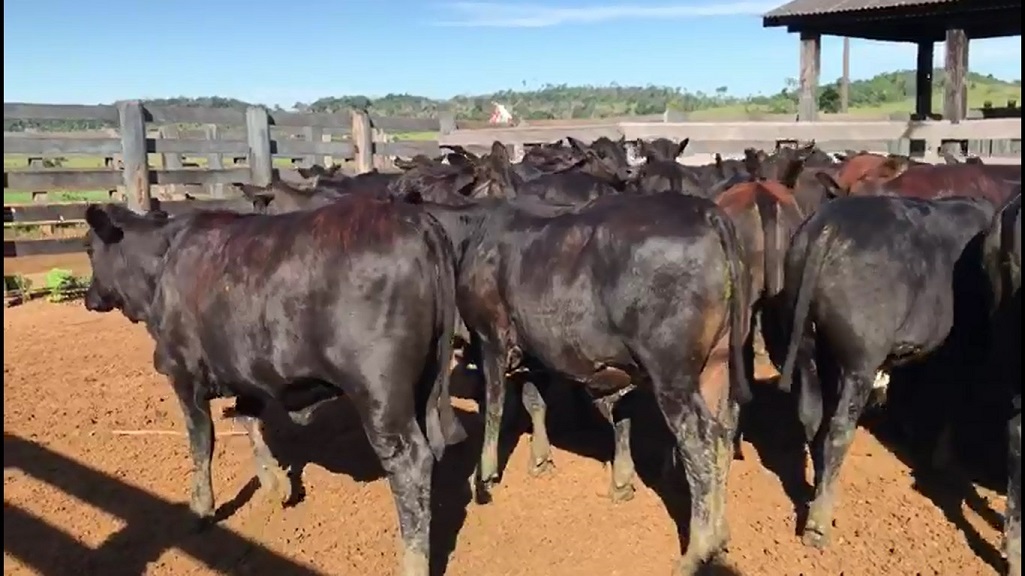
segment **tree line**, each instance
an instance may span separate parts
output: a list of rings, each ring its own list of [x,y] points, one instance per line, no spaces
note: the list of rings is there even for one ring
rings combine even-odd
[[[529,120],[602,118],[657,114],[669,109],[689,112],[726,107],[771,113],[796,113],[799,89],[796,80],[788,77],[783,88],[772,95],[733,96],[725,84],[710,93],[663,86],[589,86],[547,85],[535,90],[505,90],[489,94],[458,96],[443,100],[408,94],[391,94],[374,98],[360,95],[323,97],[308,103],[296,102],[292,110],[331,113],[354,109],[366,110],[380,116],[423,118],[437,117],[441,110],[452,110],[459,119],[483,121],[491,115],[494,102],[503,103],[515,117]],[[851,82],[849,91],[851,109],[905,101],[915,95],[915,71],[898,70]],[[22,131],[26,129],[53,131],[89,130],[110,127],[110,123],[95,121],[38,121],[4,120],[4,131]],[[186,106],[243,109],[252,103],[232,98],[214,96],[196,98],[182,97],[145,100],[150,105]],[[839,111],[839,80],[819,87],[819,108],[827,112]],[[1017,87],[1020,91],[1020,79],[1009,81],[970,72],[967,79],[970,88]],[[936,69],[933,74],[935,90],[940,90],[945,80],[944,69]],[[281,111],[282,106],[270,106]],[[1005,102],[994,102],[998,107]]]

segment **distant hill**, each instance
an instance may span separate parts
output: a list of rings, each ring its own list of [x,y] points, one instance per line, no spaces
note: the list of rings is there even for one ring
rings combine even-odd
[[[741,97],[730,95],[728,85],[721,86],[711,93],[661,86],[583,86],[549,85],[537,90],[517,91],[509,90],[488,94],[455,97],[448,100],[439,100],[408,94],[390,94],[377,98],[362,96],[327,96],[308,103],[295,103],[293,109],[302,111],[333,112],[355,108],[368,109],[377,115],[407,117],[436,117],[440,109],[452,109],[459,119],[484,121],[492,114],[492,102],[502,102],[515,116],[527,119],[588,119],[657,114],[669,108],[704,116],[744,112],[795,113],[797,100],[796,81],[788,78],[783,89],[773,94]],[[915,91],[915,71],[897,70],[850,82],[850,106],[852,111],[910,111]],[[969,73],[969,106],[980,106],[987,100],[998,106],[1006,105],[1006,99],[1020,100],[1021,80],[1006,81],[985,74]],[[39,122],[4,121],[4,131],[19,131],[28,128],[53,131],[68,131],[103,128],[110,125],[102,122],[43,121]],[[196,98],[166,98],[146,101],[155,105],[243,108],[251,104],[236,99],[213,96]],[[839,106],[838,80],[820,88],[820,107],[826,111],[835,111]],[[940,99],[945,75],[941,68],[934,71],[934,96]]]

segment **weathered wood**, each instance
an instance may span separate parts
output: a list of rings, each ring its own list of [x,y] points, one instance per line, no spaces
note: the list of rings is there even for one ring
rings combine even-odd
[[[220,153],[211,152],[207,154],[207,167],[211,170],[223,170],[223,160]],[[225,194],[225,185],[222,183],[214,183],[207,186],[209,193],[215,198],[223,198]],[[218,138],[218,126],[214,124],[208,124],[204,126],[204,135],[208,141],[216,141]]]
[[[967,113],[966,90],[966,80],[968,56],[968,40],[963,29],[951,29],[946,32],[945,84],[944,101],[944,120],[956,123],[966,118]]]
[[[850,37],[843,37],[842,67],[842,75],[840,85],[840,111],[845,114],[849,112],[850,67]]]
[[[103,121],[115,123],[119,121],[118,109],[114,105],[40,104],[4,102],[4,120],[90,120]]]
[[[366,113],[361,111],[353,111],[351,115],[352,117],[352,142],[355,148],[354,155],[357,171],[360,173],[365,173],[373,170],[373,157],[374,147],[370,119]]]
[[[117,122],[119,118],[116,105],[59,105],[4,102],[4,120],[91,120]],[[214,108],[171,106],[146,106],[144,119],[149,122],[160,124],[198,124],[245,125],[245,112],[231,108]],[[269,124],[280,127],[299,128],[310,126],[322,128],[347,129],[351,128],[351,120],[347,115],[331,113],[309,113],[274,111],[269,113]],[[371,119],[374,125],[383,130],[397,132],[435,131],[439,129],[438,119],[375,117]]]
[[[816,120],[818,115],[818,91],[821,63],[821,35],[803,32],[800,36],[799,101],[799,120],[803,122]]]
[[[36,137],[22,137],[10,136],[5,133],[4,140],[4,154],[29,154],[45,156],[71,156],[75,155],[96,156],[111,156],[121,152],[122,148],[121,140],[117,138],[83,138],[79,139],[63,138],[53,138],[44,136]]]
[[[25,256],[32,256],[62,254],[84,252],[83,239],[79,238],[71,238],[36,240],[4,240],[4,258],[9,258]]]
[[[441,154],[441,150],[437,142],[433,141],[392,141],[394,142],[379,143],[375,144],[375,154],[391,157],[397,157],[410,158],[418,154],[422,154],[434,157]]]
[[[246,116],[247,139],[249,148],[248,160],[250,171],[250,182],[257,186],[269,186],[272,181],[273,160],[271,152],[271,144],[267,112],[264,108],[254,106],[247,109]]]
[[[73,170],[19,171],[5,173],[5,188],[19,190],[96,190],[113,189],[123,182],[122,174],[118,171],[99,169]],[[160,170],[149,171],[148,184],[166,185],[171,184],[192,184],[203,185],[239,183],[251,183],[250,169],[245,167],[220,170],[185,169],[172,171]]]
[[[161,157],[162,168],[166,170],[177,170],[183,168],[182,158],[180,153],[174,152],[164,152]],[[179,131],[177,125],[169,125],[160,127],[159,136],[159,140],[154,141],[166,142],[168,140],[176,141],[179,137]],[[173,185],[161,189],[161,196],[169,198],[174,196],[177,190],[175,186]]]
[[[149,211],[151,204],[149,168],[148,164],[144,112],[140,101],[124,101],[117,104],[121,134],[123,162],[123,181],[128,208],[141,212]]]
[[[916,72],[916,100],[915,113],[917,121],[929,119],[932,114],[933,77],[934,43],[930,41],[924,41],[917,44]]]
[[[4,223],[32,224],[41,221],[75,221],[84,220],[86,209],[89,203],[74,203],[8,206],[4,207]],[[208,210],[228,208],[237,205],[238,200],[195,199],[197,200],[169,200],[160,202],[160,209],[173,216],[180,215],[196,209],[203,209]]]

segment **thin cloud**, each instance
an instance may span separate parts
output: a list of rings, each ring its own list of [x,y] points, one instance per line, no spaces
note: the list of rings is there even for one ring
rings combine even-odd
[[[971,40],[969,46],[969,70],[973,64],[1001,64],[1021,61],[1021,36],[1001,38],[981,39]],[[876,57],[886,55],[893,57],[898,54],[903,55],[905,60],[910,63],[905,67],[912,68],[917,49],[916,45],[908,43],[900,43],[873,41],[853,41],[852,46],[852,59],[863,56]],[[945,42],[937,42],[934,47],[934,67],[943,67],[945,63]]]
[[[486,2],[454,2],[443,5],[452,15],[451,19],[434,23],[439,26],[463,27],[539,28],[570,24],[585,24],[628,19],[683,19],[721,16],[760,15],[774,8],[779,4],[779,0],[767,2],[710,2],[704,5],[674,5],[652,6],[621,4],[613,4],[578,7],[558,7],[514,3]]]

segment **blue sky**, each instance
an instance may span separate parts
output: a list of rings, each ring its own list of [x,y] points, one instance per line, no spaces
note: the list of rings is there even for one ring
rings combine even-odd
[[[436,97],[538,87],[547,83],[644,85],[655,84],[709,91],[725,85],[732,94],[772,93],[797,74],[798,39],[779,28],[762,29],[760,15],[784,1],[660,0],[614,3],[609,0],[551,0],[547,2],[453,2],[434,0],[313,0],[294,4],[261,0],[102,0],[4,0],[4,100],[46,103],[96,103],[133,98],[218,95],[285,106],[327,95],[409,93]],[[914,46],[852,40],[851,72],[856,79],[892,69],[914,67]],[[970,48],[971,69],[1009,79],[1021,77],[1021,39],[1015,38],[973,41]],[[841,74],[842,39],[829,37],[822,40],[823,79],[833,80]],[[943,46],[936,46],[937,65],[943,61]]]

